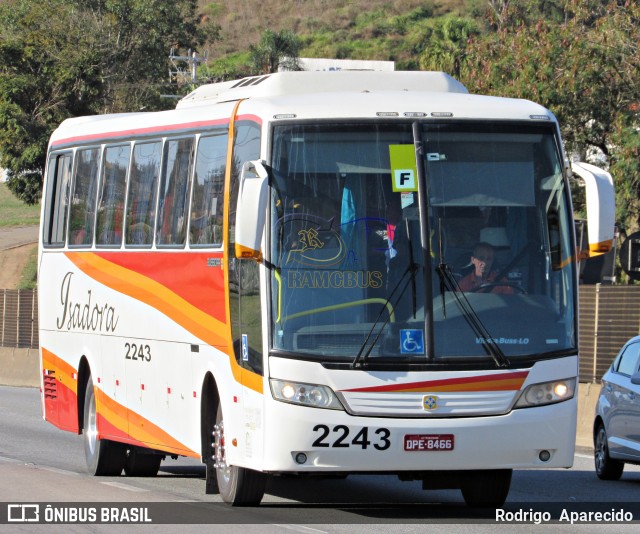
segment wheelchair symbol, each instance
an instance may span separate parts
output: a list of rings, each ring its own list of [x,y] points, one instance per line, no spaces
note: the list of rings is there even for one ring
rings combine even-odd
[[[405,330],[400,330],[400,334],[401,354],[424,354],[424,333],[422,330],[414,329],[407,329]]]
[[[248,342],[248,338],[246,334],[242,334],[241,338],[242,358],[243,361],[249,361],[249,353]]]

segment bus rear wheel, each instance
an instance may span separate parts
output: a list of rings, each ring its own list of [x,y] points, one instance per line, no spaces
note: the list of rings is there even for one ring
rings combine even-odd
[[[262,473],[249,469],[236,466],[228,465],[226,459],[226,448],[222,408],[218,404],[214,434],[215,465],[218,490],[223,501],[234,506],[257,506],[264,496],[266,484],[266,476]]]
[[[119,476],[124,468],[126,457],[126,449],[122,444],[108,440],[98,438],[96,401],[94,388],[92,378],[89,377],[86,387],[84,404],[83,425],[83,438],[86,463],[89,474],[96,476]]]
[[[510,487],[512,472],[511,468],[503,470],[486,470],[472,471],[465,474],[461,484],[461,489],[464,500],[468,506],[473,507],[485,508],[490,507],[496,508],[502,506],[506,500]]]
[[[124,467],[125,474],[128,476],[143,477],[152,477],[157,475],[162,460],[162,456],[157,454],[147,454],[130,450],[127,455]]]

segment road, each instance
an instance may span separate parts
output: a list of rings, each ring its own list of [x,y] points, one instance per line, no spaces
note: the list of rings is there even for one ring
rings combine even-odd
[[[217,495],[204,495],[204,469],[198,461],[186,459],[164,461],[159,476],[152,478],[115,477],[91,477],[86,475],[81,437],[57,429],[41,419],[38,389],[4,387],[0,389],[0,503],[119,503],[123,506],[140,506],[150,503],[162,503],[160,512],[157,504],[152,510],[156,522],[164,522],[162,512],[179,514],[178,522],[200,521],[209,524],[209,530],[221,530],[222,524],[247,524],[241,532],[280,532],[284,529],[313,534],[319,532],[424,532],[424,523],[432,523],[429,530],[447,532],[483,531],[493,532],[496,527],[494,512],[473,511],[465,507],[458,490],[423,491],[419,482],[401,482],[394,476],[351,475],[347,480],[271,479],[262,506],[252,509],[227,507]],[[621,482],[600,482],[594,474],[592,456],[578,453],[573,469],[515,470],[506,510],[546,510],[552,502],[570,511],[619,508],[628,503],[640,503],[640,467],[627,466]],[[113,532],[113,525],[91,525],[91,532]],[[156,525],[154,532],[175,532],[175,527]],[[20,531],[21,525],[0,525],[0,530]],[[518,525],[518,531],[532,531],[540,525]],[[589,531],[601,531],[606,525],[582,525]],[[183,525],[180,532],[196,532],[197,526]],[[82,531],[83,525],[71,525],[69,532]],[[240,532],[240,526],[225,528],[225,532]],[[638,527],[630,525],[616,525],[616,530]],[[51,525],[40,525],[32,529],[51,529]],[[636,519],[640,520],[640,505],[636,505]]]
[[[4,250],[24,245],[38,242],[38,226],[23,226],[21,227],[16,227],[0,228],[0,250]]]

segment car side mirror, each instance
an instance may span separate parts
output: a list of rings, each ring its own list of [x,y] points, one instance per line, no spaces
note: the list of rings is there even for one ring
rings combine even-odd
[[[635,374],[631,376],[631,383],[635,385],[640,385],[640,372],[636,372]]]

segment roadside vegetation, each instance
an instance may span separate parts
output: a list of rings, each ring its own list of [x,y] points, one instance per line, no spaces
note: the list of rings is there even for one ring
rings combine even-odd
[[[9,189],[27,204],[39,202],[48,139],[53,129],[67,117],[102,113],[164,109],[174,104],[161,95],[183,95],[194,88],[190,83],[168,77],[169,50],[208,52],[208,63],[200,65],[199,76],[208,82],[270,72],[278,68],[282,56],[393,60],[398,70],[442,70],[459,79],[471,92],[533,100],[549,108],[559,118],[567,151],[609,169],[615,180],[619,226],[627,234],[640,229],[640,3],[614,0],[252,0],[1,0],[0,11],[0,166],[9,169]]]
[[[37,286],[37,269],[38,247],[34,245],[29,254],[29,257],[22,273],[20,281],[18,285],[18,289],[35,289]]]
[[[0,183],[0,228],[5,227],[18,226],[35,225],[39,224],[40,212],[40,205],[27,205],[21,201],[12,194],[4,183]]]

